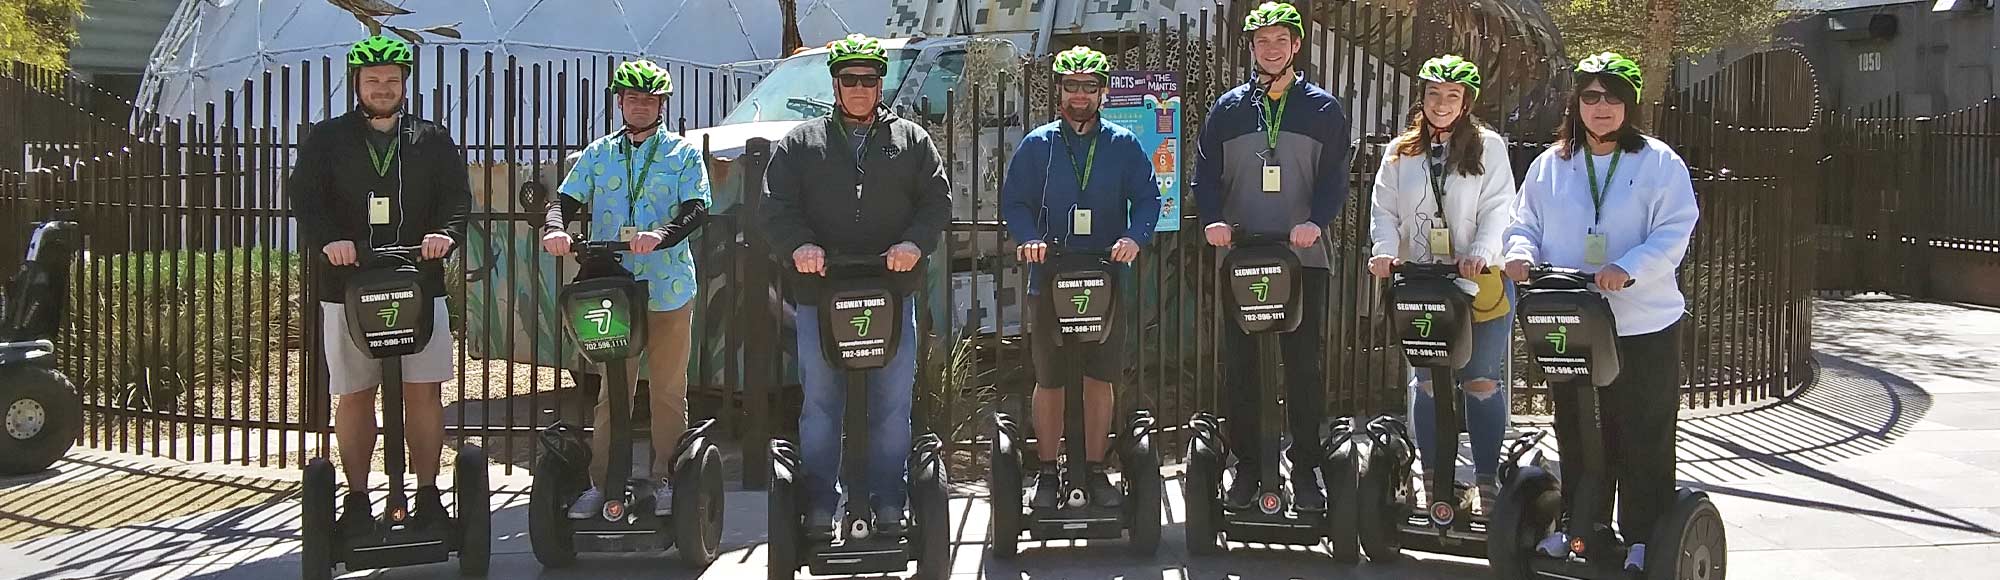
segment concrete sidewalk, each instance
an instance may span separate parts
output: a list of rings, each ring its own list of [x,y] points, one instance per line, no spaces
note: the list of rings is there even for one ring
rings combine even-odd
[[[1882,299],[1819,300],[1815,342],[1822,367],[1818,382],[1793,400],[1682,421],[1680,478],[1711,493],[1728,524],[1730,574],[1740,579],[1793,578],[1852,580],[1991,577],[2000,560],[2000,382],[2000,311]],[[0,481],[0,543],[0,578],[149,578],[256,579],[297,577],[296,472],[175,464],[81,450],[53,476]],[[1335,564],[1324,553],[1304,550],[1270,551],[1236,548],[1224,556],[1192,562],[1183,548],[1181,495],[1171,482],[1161,551],[1150,557],[1131,555],[1118,542],[1088,550],[1024,543],[1025,554],[1006,563],[986,557],[984,490],[966,486],[954,502],[955,578],[1362,578],[1467,579],[1491,577],[1483,562],[1413,554],[1409,562],[1388,566]],[[567,570],[544,570],[532,559],[525,534],[526,474],[497,477],[493,578],[744,578],[763,574],[764,494],[736,490],[728,495],[723,557],[707,571],[686,570],[664,557],[588,557]],[[353,574],[349,578],[424,578],[456,576],[455,564]]]

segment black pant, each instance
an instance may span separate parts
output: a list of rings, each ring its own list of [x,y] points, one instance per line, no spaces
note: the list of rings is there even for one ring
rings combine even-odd
[[[1322,324],[1327,306],[1329,270],[1304,267],[1301,271],[1303,290],[1300,326],[1293,332],[1281,335],[1282,364],[1284,368],[1285,402],[1291,436],[1290,457],[1295,473],[1302,474],[1319,465],[1323,453],[1318,431],[1325,415]],[[1233,321],[1225,321],[1221,339],[1225,382],[1220,395],[1228,400],[1230,444],[1239,462],[1239,474],[1254,478],[1260,475],[1262,445],[1278,443],[1261,441],[1258,428],[1267,386],[1276,377],[1264,374],[1273,371],[1259,368],[1258,338],[1243,333]]]
[[[1600,409],[1598,425],[1603,438],[1605,458],[1611,480],[1598,513],[1610,515],[1614,497],[1623,496],[1617,503],[1619,530],[1627,543],[1647,543],[1659,517],[1673,506],[1676,498],[1676,462],[1675,439],[1680,402],[1682,345],[1680,338],[1683,322],[1678,322],[1659,332],[1618,338],[1622,369],[1612,385],[1597,390]],[[1561,449],[1575,449],[1582,445],[1574,440],[1591,420],[1577,411],[1577,391],[1558,387],[1553,389],[1557,435]],[[1564,469],[1562,486],[1567,490],[1580,489],[1580,470]],[[1564,511],[1573,513],[1573,493],[1564,493]]]

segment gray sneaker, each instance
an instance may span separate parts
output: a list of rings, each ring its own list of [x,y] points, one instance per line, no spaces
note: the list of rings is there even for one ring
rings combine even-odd
[[[1568,538],[1565,532],[1557,531],[1552,533],[1536,545],[1536,552],[1541,555],[1552,558],[1564,558],[1568,553]]]
[[[654,515],[663,517],[672,514],[673,498],[673,491],[669,481],[663,480],[656,485],[653,495],[654,501]]]
[[[1631,545],[1624,563],[1624,570],[1637,573],[1644,571],[1646,559],[1645,553],[1647,548],[1642,542]]]
[[[567,515],[570,519],[579,520],[588,519],[598,514],[602,509],[605,502],[605,497],[602,491],[593,486],[578,497],[572,504]]]

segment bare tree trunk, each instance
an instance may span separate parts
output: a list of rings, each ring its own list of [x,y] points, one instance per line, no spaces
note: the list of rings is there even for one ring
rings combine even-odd
[[[1679,0],[1648,0],[1648,24],[1642,40],[1642,53],[1639,57],[1644,73],[1644,89],[1640,96],[1641,102],[1642,126],[1651,128],[1657,112],[1654,105],[1660,101],[1670,78],[1670,64],[1675,46]]]
[[[797,0],[778,0],[783,21],[780,58],[789,56],[804,45],[797,19]]]

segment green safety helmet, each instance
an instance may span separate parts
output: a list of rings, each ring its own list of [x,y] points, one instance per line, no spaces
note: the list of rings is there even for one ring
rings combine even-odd
[[[1418,76],[1423,80],[1438,83],[1453,83],[1464,85],[1470,93],[1471,100],[1477,100],[1482,87],[1482,75],[1477,65],[1457,55],[1443,55],[1426,61],[1421,68]]]
[[[1242,31],[1251,32],[1270,26],[1286,25],[1294,29],[1300,36],[1304,36],[1304,28],[1303,19],[1296,7],[1290,4],[1277,2],[1266,2],[1249,12],[1245,19]]]
[[[1623,79],[1631,85],[1636,93],[1643,93],[1643,75],[1639,64],[1631,59],[1615,52],[1603,52],[1583,59],[1576,67],[1576,71],[1581,74],[1608,74]]]
[[[1054,72],[1059,75],[1082,74],[1091,74],[1099,76],[1108,82],[1110,65],[1108,57],[1102,52],[1083,46],[1077,46],[1056,55],[1053,66]]]
[[[413,66],[414,54],[409,44],[403,40],[381,35],[375,35],[353,44],[348,52],[347,62],[350,68],[360,68],[373,66],[394,64],[407,68]]]
[[[614,93],[625,90],[632,90],[652,95],[663,96],[670,95],[673,91],[672,80],[667,70],[648,60],[641,59],[623,63],[616,69],[607,88]]]
[[[830,54],[828,60],[829,72],[835,72],[844,67],[859,65],[875,66],[879,74],[886,74],[888,61],[887,52],[882,46],[879,39],[856,33],[829,43]]]

